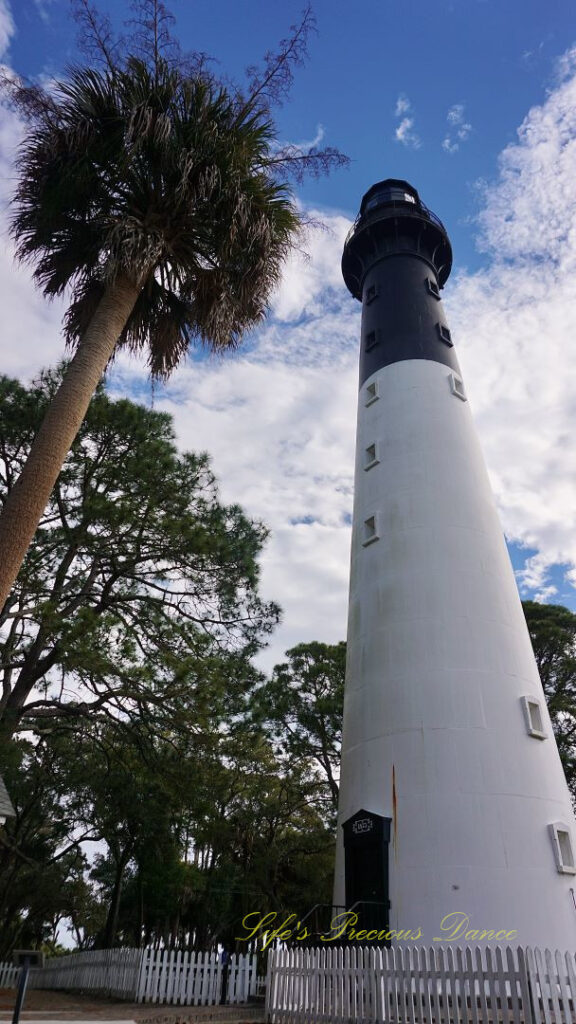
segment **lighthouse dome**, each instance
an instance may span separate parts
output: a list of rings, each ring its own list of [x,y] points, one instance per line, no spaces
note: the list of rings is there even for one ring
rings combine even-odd
[[[375,184],[369,189],[362,199],[360,210],[361,215],[379,206],[394,203],[408,203],[421,207],[421,202],[417,190],[405,180],[389,178]]]
[[[422,201],[417,190],[408,182],[402,179],[387,178],[374,184],[363,196],[359,212],[346,238],[342,261],[342,269],[345,282],[353,295],[361,301],[364,278],[367,268],[373,264],[375,255],[380,258],[399,253],[411,253],[427,261],[436,275],[439,287],[443,287],[450,273],[452,262],[452,251],[447,232],[441,221]]]

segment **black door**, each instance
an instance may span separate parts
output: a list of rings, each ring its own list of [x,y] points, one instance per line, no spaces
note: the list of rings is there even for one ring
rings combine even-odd
[[[346,908],[353,909],[358,915],[358,929],[385,931],[389,926],[389,890],[388,857],[391,819],[361,809],[342,825],[344,832]]]

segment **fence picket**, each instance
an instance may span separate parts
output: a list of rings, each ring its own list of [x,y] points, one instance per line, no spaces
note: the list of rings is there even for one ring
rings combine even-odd
[[[363,964],[363,948],[359,946],[354,946],[352,950],[353,973],[352,982],[354,1018],[364,1020],[363,991],[363,977],[364,973]]]
[[[468,1007],[468,998],[467,989],[469,980],[466,974],[464,963],[464,951],[460,948],[456,948],[455,953],[455,969],[460,999],[460,1011],[461,1019],[464,1023],[470,1021],[470,1015]]]
[[[275,952],[281,966],[279,974],[279,1006],[283,1008],[288,1005],[286,997],[287,995],[287,977],[286,972],[289,953],[287,950],[278,949]]]
[[[501,946],[495,948],[496,972],[498,985],[499,999],[501,1011],[501,1019],[504,1024],[509,1024],[511,1021],[509,1010],[507,986]]]
[[[182,952],[182,960],[180,978],[180,985],[179,998],[178,1000],[180,1007],[186,1005],[186,994],[188,990],[188,980],[190,972],[190,964],[193,954],[185,949]]]
[[[207,953],[199,953],[197,958],[194,982],[193,1001],[194,1005],[198,1005],[201,1003],[202,989],[202,985],[207,965]]]
[[[199,975],[199,981],[197,993],[197,1000],[198,1004],[203,1005],[209,994],[211,986],[212,959],[210,953],[206,952],[204,955],[203,968]]]
[[[534,1017],[534,1010],[526,955],[526,951],[519,947],[517,951],[519,982],[521,1001],[521,1020],[527,1024],[536,1024]]]
[[[321,1019],[324,1014],[329,1003],[327,988],[328,984],[327,950],[320,949],[311,953],[311,957],[316,965],[316,972],[318,980],[318,998],[317,1002],[318,1010]],[[306,1011],[306,1005],[301,997],[302,1008]],[[309,1019],[310,1014],[305,1012],[305,1019]]]
[[[576,956],[547,950],[500,948],[397,948],[321,946],[316,949],[270,949],[267,969],[266,1018],[273,1024],[493,1024],[576,1024]],[[30,987],[78,989],[134,999],[140,1002],[187,1005],[214,1004],[220,1001],[223,967],[218,954],[160,950],[121,950],[86,951],[48,960],[44,968],[31,969]],[[229,963],[227,997],[230,1005],[247,1001],[257,986],[255,954],[232,955]],[[9,964],[0,964],[0,988],[18,983],[19,969]]]
[[[464,969],[469,980],[470,1009],[472,1024],[482,1024],[481,1010],[477,993],[478,981],[477,976],[477,972],[474,967],[472,950],[467,946],[464,952],[465,964]]]
[[[333,1007],[335,1015],[340,1019],[343,1014],[343,982],[341,964],[342,952],[340,948],[330,946],[329,952],[332,976]],[[310,1006],[310,1012],[312,1013],[312,1006]]]
[[[157,1003],[159,1000],[159,994],[162,981],[163,951],[159,950],[156,950],[154,956],[152,987],[152,1002]]]
[[[551,951],[547,948],[544,952],[546,971],[552,1005],[555,1024],[562,1024],[562,1016],[559,1003],[558,994],[558,990],[556,982],[556,971]]]
[[[276,966],[277,964],[277,956],[275,951],[271,950],[268,957],[266,980],[265,1005],[265,1019],[273,1024],[275,1019],[274,1008],[278,1005],[277,986],[278,975]]]
[[[566,1024],[570,1024],[570,1011],[568,990],[566,984],[568,980],[565,965],[562,956],[557,950],[554,957],[558,982],[560,1009],[560,1020]]]
[[[551,1007],[546,976],[546,968],[543,961],[541,951],[535,948],[533,951],[536,974],[536,989],[540,994],[540,1009],[544,1019],[544,1024],[553,1024],[553,1020],[551,1012]]]
[[[397,950],[391,947],[388,951],[390,969],[389,974],[391,1001],[391,1021],[395,1022],[402,1019],[400,1008],[400,994],[398,981],[397,960]]]
[[[165,964],[165,978],[163,1003],[171,1003],[174,989],[175,971],[175,951],[171,950],[167,956]]]
[[[570,986],[571,997],[570,1002],[570,1015],[567,1019],[573,1022],[576,1018],[576,973],[574,969],[575,953],[566,953],[566,966],[568,973],[568,979]]]
[[[382,995],[382,1002],[383,1008],[382,1019],[387,1021],[391,1019],[391,999],[389,963],[389,950],[385,947],[378,947],[380,971],[380,978],[379,982]]]
[[[440,1024],[450,1024],[451,1018],[451,1014],[449,998],[449,981],[446,960],[444,952],[441,948],[436,948],[436,954],[437,962],[436,967],[439,980],[439,990],[437,993],[437,1003],[439,1007],[438,1020]]]
[[[429,975],[427,950],[424,947],[419,950],[414,948],[414,965],[418,972],[416,980],[416,1005],[415,1009],[416,1019],[423,1024],[430,1024],[432,1017],[430,999],[430,979]]]
[[[7,988],[16,987],[20,973],[20,968],[6,962],[0,962],[0,988]]]
[[[449,1008],[451,1005],[451,1017],[455,1024],[460,1024],[460,1012],[458,1002],[458,996],[453,948],[449,947],[446,950],[446,965],[450,988],[450,998],[448,1002]]]
[[[499,993],[495,965],[493,961],[492,951],[488,946],[485,951],[486,965],[485,986],[488,990],[487,1002],[492,1020],[499,1020]]]

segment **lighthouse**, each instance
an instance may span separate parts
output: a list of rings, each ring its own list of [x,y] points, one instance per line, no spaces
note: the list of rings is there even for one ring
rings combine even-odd
[[[346,677],[334,904],[358,914],[357,929],[377,931],[394,945],[524,945],[576,950],[576,824],[522,609],[457,358],[457,346],[443,310],[441,292],[451,270],[452,250],[446,230],[408,182],[389,178],[369,188],[345,244],[342,262],[345,285],[362,304],[360,367]],[[506,372],[495,335],[486,356]]]

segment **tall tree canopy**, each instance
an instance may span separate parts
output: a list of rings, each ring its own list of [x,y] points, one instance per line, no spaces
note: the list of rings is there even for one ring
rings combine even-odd
[[[8,956],[14,945],[31,948],[55,937],[58,923],[65,919],[80,948],[158,944],[209,949],[221,941],[233,948],[244,915],[251,912],[304,915],[316,902],[330,900],[335,840],[317,798],[317,785],[302,764],[278,761],[266,738],[241,719],[240,702],[233,729],[214,715],[188,736],[151,736],[139,721],[130,723],[122,734],[103,722],[83,720],[72,728],[60,721],[33,746],[20,739],[4,746],[0,756],[17,813],[0,832],[0,958]],[[86,856],[85,840],[99,843],[96,859]],[[193,708],[186,709],[191,723]]]
[[[299,645],[286,652],[287,661],[274,667],[272,676],[256,693],[253,703],[255,718],[267,731],[281,756],[287,756],[293,761],[304,760],[319,774],[327,801],[333,812],[337,812],[341,735],[345,672],[346,646],[344,642],[334,645],[313,642]]]
[[[18,479],[11,482],[0,518],[0,608],[4,604],[97,383],[118,346],[146,352],[152,375],[166,377],[196,339],[219,351],[236,345],[245,331],[263,319],[270,294],[302,222],[286,176],[328,169],[344,160],[335,150],[306,151],[278,146],[271,108],[289,86],[294,65],[302,62],[312,21],[309,10],[276,54],[267,54],[263,68],[250,70],[246,89],[225,86],[208,73],[199,56],[189,62],[180,57],[169,34],[169,15],[160,0],[141,0],[137,5],[139,29],[131,52],[114,46],[108,26],[86,0],[79,5],[84,31],[101,61],[100,68],[75,67],[48,91],[8,78],[4,88],[28,124],[19,157],[12,229],[19,259],[33,263],[35,280],[49,297],[68,291],[71,301],[64,321],[65,336],[76,352],[44,418]]]
[[[68,455],[15,588],[0,613],[0,730],[5,736],[20,728],[40,728],[57,719],[85,717],[120,720],[136,716],[148,722],[151,731],[183,724],[183,709],[194,702],[196,728],[207,697],[214,702],[216,689],[224,707],[231,691],[243,692],[254,673],[247,662],[277,622],[278,608],[259,599],[257,557],[267,534],[263,526],[246,518],[240,507],[221,504],[206,455],[178,454],[169,416],[123,400],[112,402],[100,387],[92,401],[86,419]],[[0,493],[5,495],[26,457],[33,436],[61,376],[52,372],[27,389],[15,381],[0,377]]]
[[[64,918],[82,948],[110,944],[187,943],[203,949],[219,940],[233,943],[241,916],[257,908],[304,913],[320,895],[330,896],[333,842],[324,792],[308,758],[288,755],[279,759],[266,732],[255,721],[253,702],[265,680],[249,661],[277,622],[278,608],[259,599],[257,558],[267,533],[262,524],[248,520],[240,508],[221,504],[206,455],[178,454],[169,416],[123,400],[111,401],[100,385],[70,452],[0,622],[0,668],[2,687],[0,765],[18,813],[0,831],[0,959],[14,947],[52,943]],[[54,371],[29,387],[0,377],[0,489],[8,488],[26,457],[32,436],[60,379]],[[86,854],[86,841],[100,844],[95,863]]]

